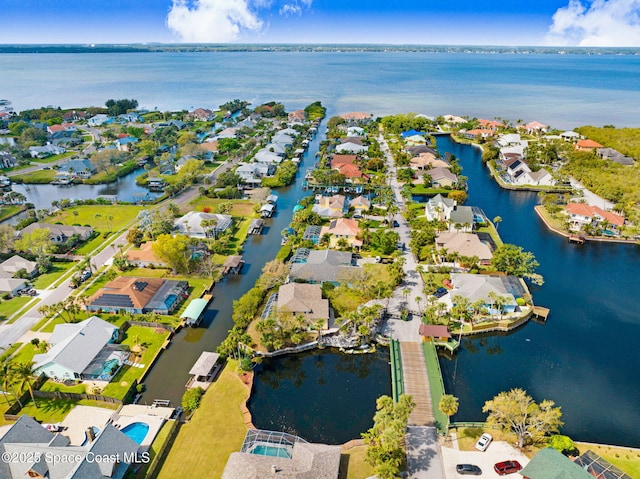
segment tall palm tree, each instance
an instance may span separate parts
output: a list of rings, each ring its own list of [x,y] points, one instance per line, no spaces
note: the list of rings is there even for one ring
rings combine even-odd
[[[13,386],[15,377],[14,372],[13,364],[6,360],[0,364],[0,388],[2,388],[2,392],[5,400],[9,405],[10,403],[7,397],[7,390]]]
[[[25,363],[18,363],[15,367],[14,373],[19,392],[22,393],[26,387],[29,391],[31,397],[35,407],[38,408],[38,405],[35,399],[33,388],[33,381],[35,381],[35,376],[33,372],[33,368],[34,362],[30,361]]]

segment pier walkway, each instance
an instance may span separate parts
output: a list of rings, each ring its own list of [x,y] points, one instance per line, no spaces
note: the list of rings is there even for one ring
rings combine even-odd
[[[420,342],[400,342],[401,355],[404,384],[404,393],[412,396],[416,405],[409,418],[408,422],[409,426],[434,426],[434,421],[433,408],[429,383],[422,345]]]

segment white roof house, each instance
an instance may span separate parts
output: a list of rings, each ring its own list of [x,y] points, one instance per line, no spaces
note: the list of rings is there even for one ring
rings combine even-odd
[[[226,230],[232,225],[233,221],[231,215],[207,213],[203,212],[192,211],[181,217],[175,220],[175,226],[179,233],[192,237],[203,238],[207,238]],[[203,221],[216,220],[215,226],[211,228],[202,225]]]

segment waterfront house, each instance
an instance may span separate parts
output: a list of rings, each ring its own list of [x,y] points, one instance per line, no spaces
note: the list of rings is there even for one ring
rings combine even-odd
[[[613,212],[604,210],[596,206],[593,206],[582,203],[571,202],[565,206],[564,213],[569,217],[570,229],[577,231],[581,230],[585,225],[606,226],[612,232],[623,226],[625,221],[625,217]]]
[[[428,221],[436,220],[441,221],[448,221],[452,212],[456,206],[456,201],[442,196],[441,194],[438,194],[427,201],[425,208],[425,215]]]
[[[86,310],[92,312],[110,312],[117,313],[130,312],[136,314],[152,313],[165,314],[171,314],[188,295],[189,284],[185,281],[168,280],[161,278],[148,278],[126,277],[121,276],[111,281],[89,298],[86,305]]]
[[[321,216],[326,218],[337,217],[341,217],[345,212],[345,196],[341,195],[335,195],[331,196],[320,196],[318,203],[313,205],[312,210]]]
[[[518,308],[516,297],[520,297],[524,296],[525,292],[517,277],[509,276],[493,276],[481,274],[451,273],[451,282],[454,288],[449,292],[451,299],[458,295],[467,299],[472,303],[478,300],[484,300],[484,306],[490,314],[500,314],[514,312]],[[492,301],[489,296],[491,292],[503,298],[504,302],[501,312],[495,309]]]
[[[353,256],[351,252],[344,252],[330,249],[322,250],[310,250],[303,248],[299,248],[292,258],[289,274],[289,281],[302,281],[310,283],[322,283],[327,282],[337,285],[343,280],[348,277],[350,272],[356,271],[360,271],[359,267],[352,266],[353,262]]]
[[[280,164],[283,160],[283,156],[277,153],[270,151],[264,148],[255,153],[254,160],[259,163],[274,165]]]
[[[289,434],[269,431],[264,431],[252,429],[248,431],[240,452],[230,454],[222,475],[222,479],[262,479],[271,478],[294,479],[338,479],[340,469],[341,447],[316,443],[309,443],[303,439]],[[276,450],[277,454],[264,452]]]
[[[303,236],[303,241],[309,241],[315,245],[319,244],[321,237],[321,233],[322,227],[317,225],[308,225],[305,229]]]
[[[461,132],[465,138],[473,140],[482,139],[486,139],[494,136],[495,132],[494,130],[486,129],[472,129],[467,131],[461,131]]]
[[[135,145],[139,140],[135,137],[127,136],[122,138],[115,139],[115,144],[118,150],[127,152],[132,150]]]
[[[71,176],[79,177],[85,179],[91,177],[96,171],[95,166],[87,159],[78,159],[74,160],[70,160],[66,162],[59,165],[58,170],[59,173],[65,173]]]
[[[472,232],[475,223],[477,223],[477,219],[472,207],[468,206],[457,206],[450,212],[449,220],[449,231],[453,231]]]
[[[451,165],[448,162],[441,158],[437,158],[433,153],[429,152],[424,152],[416,156],[411,159],[409,165],[414,171],[427,170],[433,168],[450,168]]]
[[[322,299],[322,290],[320,284],[309,284],[292,282],[279,286],[278,293],[277,308],[279,312],[287,311],[297,315],[304,316],[307,321],[311,324],[319,320],[325,320],[324,329],[328,328],[329,310],[329,299]]]
[[[288,122],[291,124],[299,124],[304,123],[304,122],[306,118],[306,114],[304,110],[295,110],[289,113],[288,114]]]
[[[16,276],[20,271],[24,271],[24,275],[29,278],[31,278],[37,274],[38,270],[36,262],[28,260],[19,255],[14,255],[0,264],[0,277],[9,278]]]
[[[364,112],[350,112],[339,116],[345,120],[349,126],[369,124],[368,123],[372,120],[373,116],[372,114]]]
[[[197,108],[192,111],[187,113],[186,119],[190,120],[203,121],[210,121],[215,118],[214,113],[212,110],[204,108]]]
[[[462,257],[476,257],[480,260],[480,264],[486,265],[490,264],[492,257],[491,248],[485,243],[483,243],[477,235],[472,233],[460,232],[442,232],[438,233],[435,240],[436,248],[444,250],[449,254],[456,254]]]
[[[444,121],[448,124],[451,125],[458,125],[466,122],[467,120],[459,116],[451,115],[452,114],[448,114],[443,116]]]
[[[49,431],[34,419],[23,414],[6,432],[0,439],[0,453],[15,457],[26,458],[26,460],[14,461],[0,461],[0,477],[7,479],[39,478],[56,479],[123,478],[134,462],[140,449],[139,445],[122,431],[107,423],[96,436],[82,445],[72,445],[67,436]]]
[[[277,168],[274,164],[256,163],[244,163],[237,167],[235,172],[241,179],[244,183],[255,184],[259,184],[262,182],[262,178],[272,176],[275,174]]]
[[[524,125],[524,129],[528,135],[538,135],[542,133],[546,133],[549,129],[548,125],[543,124],[537,121],[533,121]]]
[[[49,339],[50,348],[46,353],[34,355],[34,375],[44,374],[55,381],[74,380],[92,380],[109,381],[124,363],[129,353],[116,343],[119,338],[119,328],[103,320],[95,315],[86,320],[78,323],[66,323],[56,325]]]
[[[409,146],[404,150],[412,156],[417,156],[423,153],[429,153],[437,157],[439,153],[433,148],[423,144],[419,145]]]
[[[126,257],[129,264],[138,267],[166,267],[166,263],[157,257],[152,248],[154,242],[148,241],[141,245],[139,249],[132,248],[126,251]]]
[[[599,473],[593,475],[586,469],[577,464],[569,458],[556,450],[548,447],[538,451],[528,464],[519,472],[524,479],[593,479],[596,477],[604,479]],[[617,478],[618,476],[611,476]]]
[[[360,229],[358,225],[358,221],[353,219],[340,218],[332,220],[328,226],[323,226],[321,230],[321,238],[326,234],[330,234],[330,246],[335,247],[339,241],[344,238],[349,246],[354,246],[358,247],[362,246],[362,241],[356,238],[360,233]]]
[[[366,212],[368,212],[371,206],[371,202],[364,196],[361,195],[356,197],[349,201],[349,208],[353,208],[353,217],[358,218],[362,217]]]
[[[213,237],[229,229],[233,223],[231,215],[207,213],[203,212],[192,211],[175,220],[175,228],[181,234],[194,238],[208,238]],[[204,221],[215,221],[215,225],[209,226],[203,226]]]
[[[440,167],[436,167],[426,171],[425,176],[429,176],[431,179],[431,186],[438,188],[448,187],[452,187],[458,183],[458,179],[457,175],[453,174],[449,169]]]
[[[404,137],[405,144],[411,146],[418,145],[427,144],[427,141],[424,136],[420,135],[413,135],[405,138]]]
[[[65,244],[74,237],[81,241],[84,241],[90,238],[94,231],[92,227],[84,226],[65,225],[42,223],[37,222],[29,225],[19,232],[20,236],[26,233],[30,233],[36,229],[48,229],[50,232],[50,239],[53,244]]]
[[[351,126],[346,129],[347,138],[348,137],[362,137],[366,136],[366,133],[364,129],[360,127],[356,126]]]
[[[493,131],[497,131],[500,128],[505,126],[503,123],[495,120],[478,119],[477,121],[479,124],[481,128]]]
[[[366,152],[368,149],[368,147],[362,144],[362,139],[355,137],[357,138],[346,138],[341,140],[341,143],[336,146],[335,151],[338,153],[354,153],[354,154]]]
[[[419,333],[422,337],[423,341],[427,342],[436,341],[448,341],[452,337],[450,332],[447,326],[439,325],[435,325],[421,324],[419,328]]]

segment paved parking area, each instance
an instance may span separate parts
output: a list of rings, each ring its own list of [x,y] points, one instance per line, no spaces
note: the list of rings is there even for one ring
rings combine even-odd
[[[445,479],[457,479],[463,477],[473,477],[475,476],[462,476],[457,473],[455,468],[457,464],[468,463],[476,465],[480,467],[482,471],[482,475],[474,477],[494,478],[522,479],[522,475],[518,473],[510,474],[506,476],[500,476],[494,471],[493,467],[495,463],[507,460],[517,460],[523,467],[530,461],[525,455],[504,441],[494,441],[489,446],[485,452],[475,451],[461,451],[456,449],[444,447],[441,448],[445,472]]]

